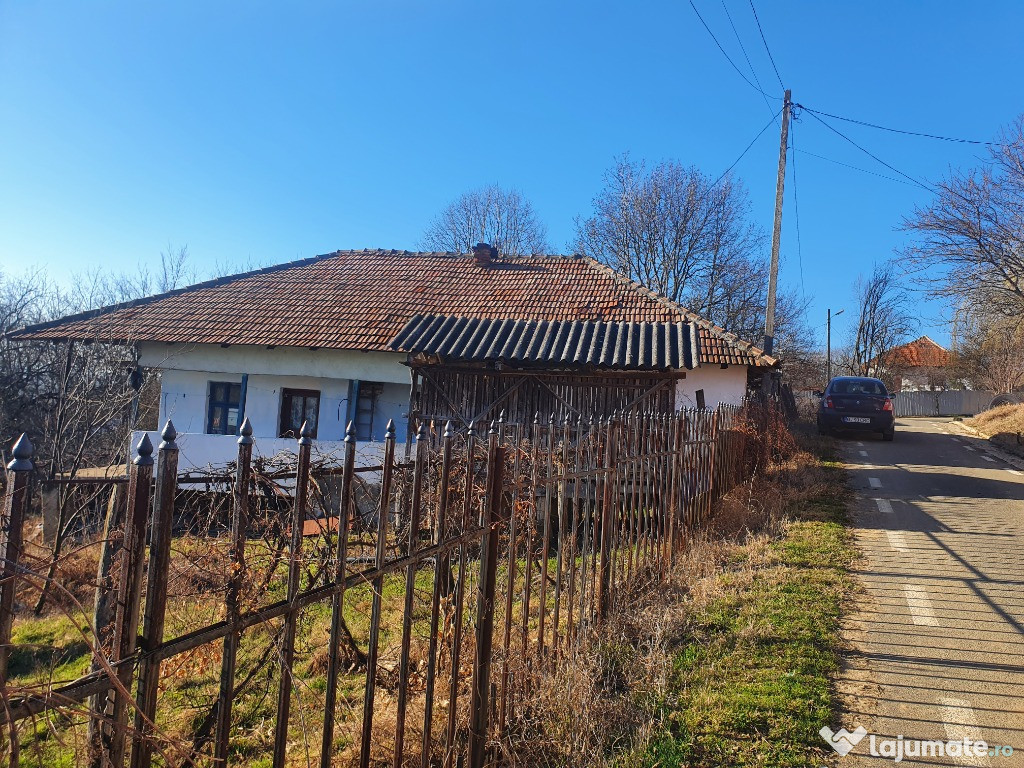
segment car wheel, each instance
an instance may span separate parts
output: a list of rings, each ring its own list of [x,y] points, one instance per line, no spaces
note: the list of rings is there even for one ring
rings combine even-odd
[[[890,442],[894,440],[895,430],[891,430],[891,431],[882,433],[883,441],[890,441]]]

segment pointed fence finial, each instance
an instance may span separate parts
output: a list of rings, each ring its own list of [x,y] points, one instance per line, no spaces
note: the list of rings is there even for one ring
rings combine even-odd
[[[502,409],[499,414],[498,423],[502,425],[506,423],[506,410]]]
[[[395,425],[393,419],[389,419],[386,427],[385,436],[385,440],[394,440],[396,432]]]
[[[144,433],[136,448],[136,456],[132,463],[137,466],[151,466],[154,462],[152,456],[153,450],[153,446],[148,433]]]
[[[161,433],[161,442],[158,448],[162,451],[168,451],[179,450],[176,441],[177,433],[172,421],[168,419]]]
[[[417,429],[416,433],[415,438],[417,442],[423,440],[427,438],[427,432],[426,423],[423,421],[421,421]]]
[[[12,448],[13,460],[7,464],[7,469],[11,471],[30,471],[34,469],[34,465],[31,459],[34,453],[34,448],[26,433],[22,433]]]
[[[301,446],[312,445],[313,429],[308,420],[305,420],[300,429],[298,444]]]
[[[245,416],[239,430],[239,437],[237,441],[237,445],[252,445],[254,441],[252,437],[253,429],[249,418]]]
[[[349,443],[355,443],[357,440],[357,431],[355,426],[354,421],[350,420],[348,423],[344,440],[344,442]]]
[[[498,431],[498,426],[496,420],[492,420],[490,423],[490,427],[488,431],[488,435],[497,435]]]
[[[475,436],[475,432],[476,430],[474,421],[470,421],[467,427],[466,433],[468,438],[471,438]]]
[[[453,426],[451,420],[448,420],[445,425],[443,436],[446,439],[454,437],[454,433]]]

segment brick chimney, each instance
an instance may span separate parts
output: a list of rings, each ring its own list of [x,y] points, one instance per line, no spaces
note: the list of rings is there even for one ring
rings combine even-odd
[[[487,243],[479,242],[473,248],[473,253],[476,263],[481,266],[489,266],[497,256],[497,249]]]

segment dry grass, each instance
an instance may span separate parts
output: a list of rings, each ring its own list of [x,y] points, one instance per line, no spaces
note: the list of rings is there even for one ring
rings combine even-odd
[[[839,586],[846,577],[845,567],[827,568],[821,576],[817,561],[850,557],[840,522],[845,491],[837,468],[817,458],[832,449],[829,439],[806,436],[758,480],[742,485],[722,501],[709,531],[690,542],[665,584],[637,588],[624,602],[630,610],[617,612],[605,636],[543,682],[532,698],[530,714],[505,760],[511,765],[560,766],[770,765],[802,765],[824,756],[814,741],[817,728],[826,723],[831,705],[829,676],[834,666],[834,648],[827,642],[828,615],[819,627],[810,611],[823,611],[837,621]],[[781,637],[789,638],[789,649],[781,655],[776,647]],[[815,560],[812,577],[800,569]],[[746,710],[756,698],[756,715]],[[776,742],[764,742],[770,732]]]
[[[1001,406],[985,411],[970,419],[966,419],[964,423],[988,435],[995,435],[1001,433],[1015,434],[1019,432],[1024,432],[1024,404],[1013,404]]]

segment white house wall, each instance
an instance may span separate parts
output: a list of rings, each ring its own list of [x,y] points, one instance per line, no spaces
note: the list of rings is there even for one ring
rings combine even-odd
[[[325,351],[321,353],[301,350],[249,348],[202,345],[179,349],[150,344],[140,348],[141,365],[162,369],[159,423],[171,418],[180,433],[205,433],[207,419],[209,382],[241,383],[243,373],[248,373],[244,414],[250,419],[256,437],[277,438],[283,388],[319,390],[318,440],[330,441],[343,439],[349,410],[349,383],[353,379],[383,383],[374,414],[373,439],[381,440],[389,418],[394,420],[398,439],[405,440],[409,402],[409,369],[400,363],[402,356]]]
[[[740,405],[746,395],[747,381],[747,367],[732,365],[725,367],[705,365],[686,372],[686,378],[678,380],[676,386],[676,409],[697,406],[696,391],[703,389],[706,407],[714,407],[721,403],[732,405]]]

